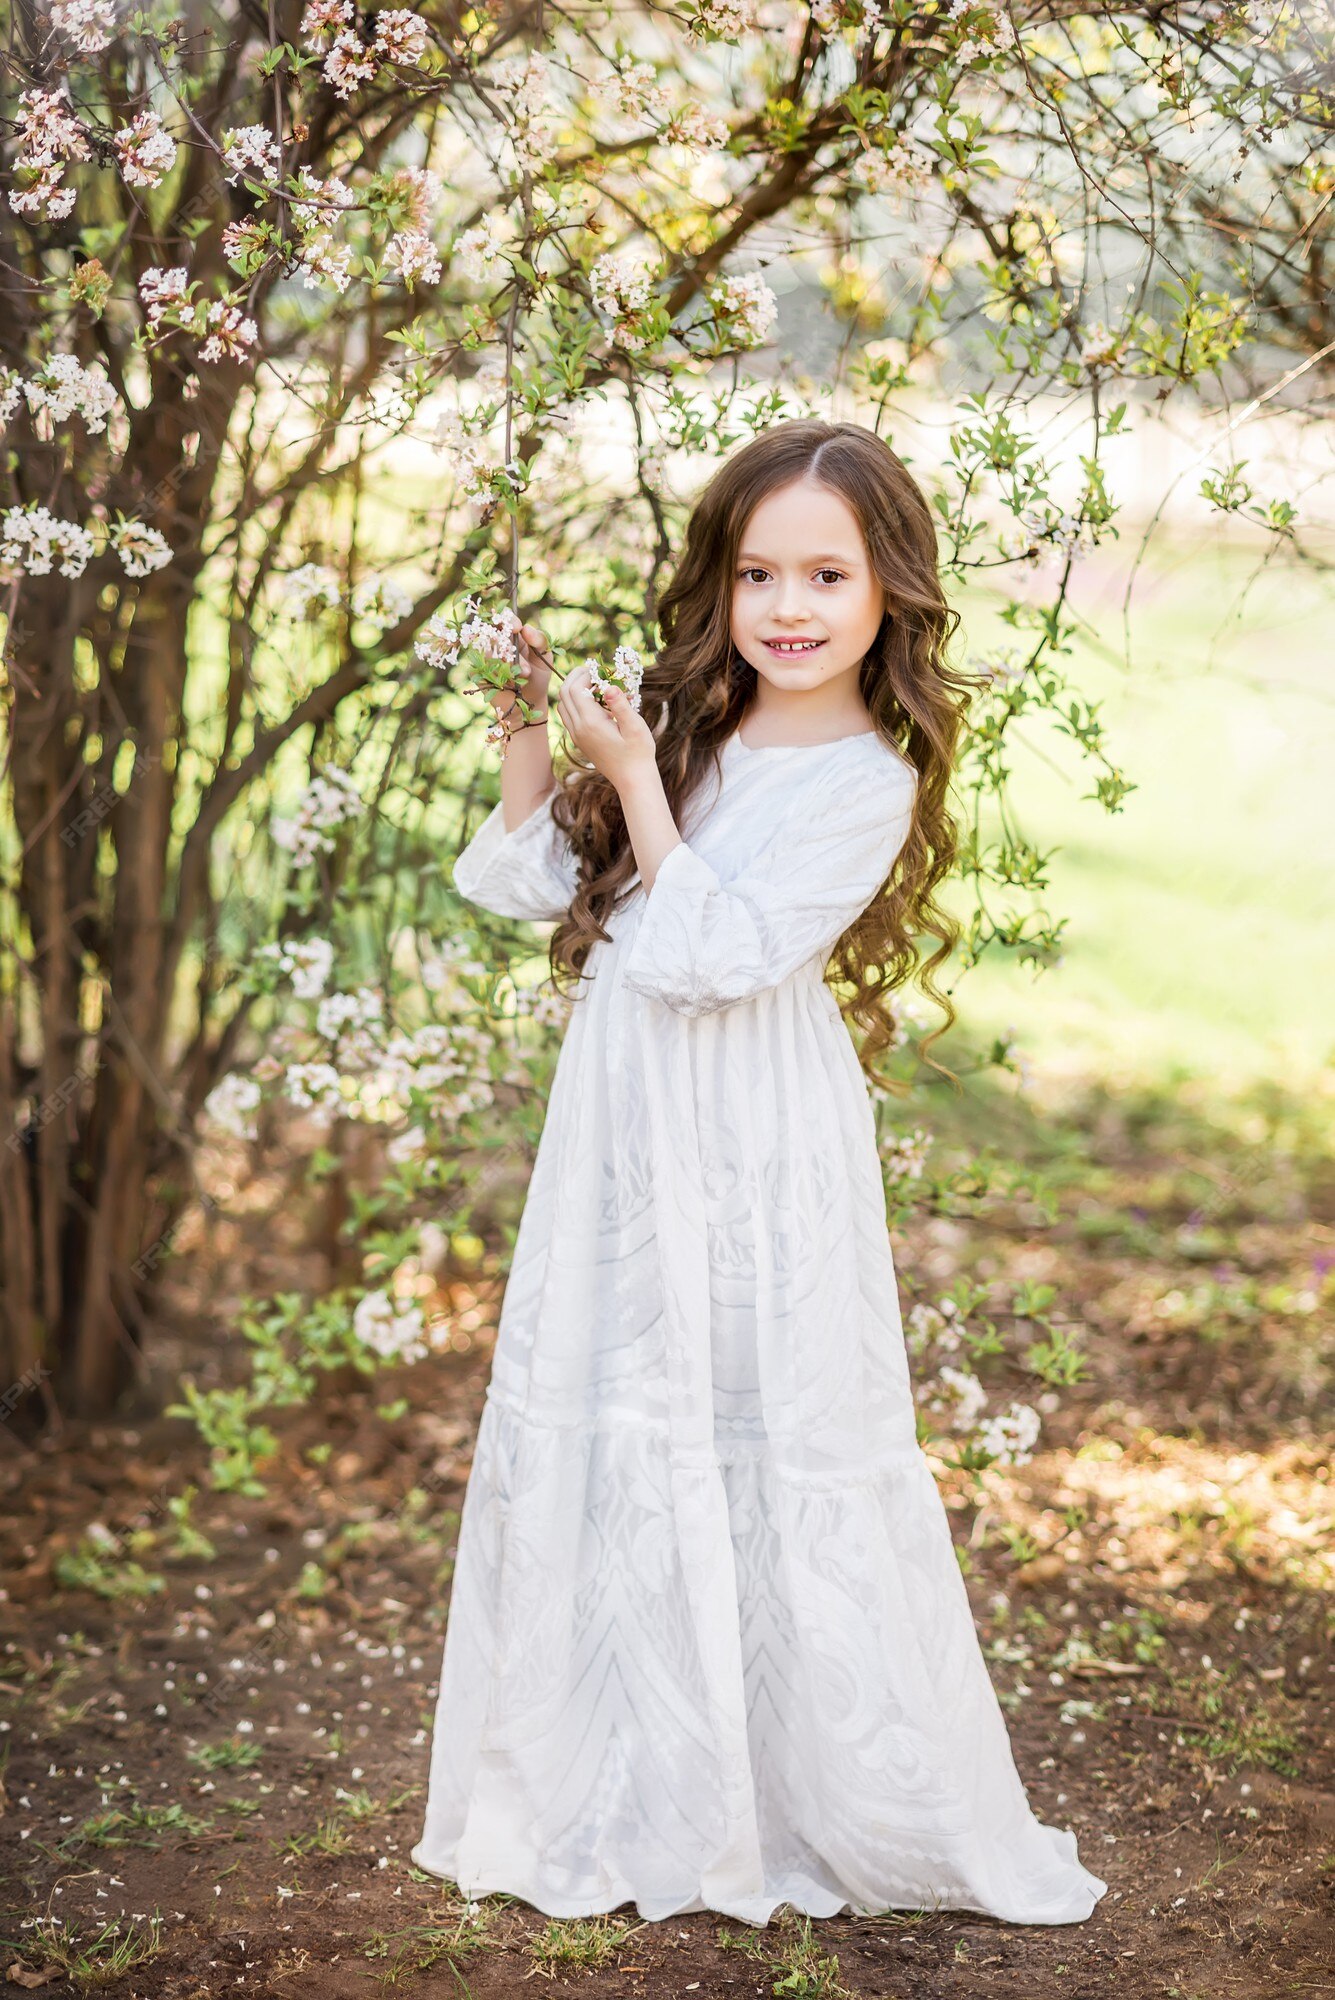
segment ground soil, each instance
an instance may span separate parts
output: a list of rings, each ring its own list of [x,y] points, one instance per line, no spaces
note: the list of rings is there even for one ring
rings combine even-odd
[[[1110,1887],[1091,1919],[1072,1927],[1018,1927],[968,1914],[901,1913],[807,1924],[789,1917],[758,1933],[710,1914],[561,1926],[500,1897],[471,1913],[448,1888],[413,1871],[454,1534],[486,1375],[499,1284],[462,1283],[459,1345],[382,1386],[333,1381],[314,1405],[284,1416],[264,1497],[200,1494],[193,1516],[213,1552],[183,1546],[167,1503],[201,1475],[206,1455],[187,1423],[153,1414],[8,1450],[0,1710],[6,1747],[1,1972],[18,1991],[214,1996],[519,1995],[557,1986],[596,1996],[862,1995],[909,2000],[1257,1999],[1335,1993],[1335,1685],[1330,1444],[1332,1197],[1328,1165],[1277,1158],[1268,1133],[1248,1165],[1190,1131],[1086,1103],[1053,1223],[1022,1201],[977,1218],[911,1220],[895,1236],[901,1273],[926,1298],[963,1270],[999,1283],[1050,1282],[1082,1328],[1089,1375],[1063,1395],[1031,1464],[993,1475],[981,1511],[956,1477],[942,1476],[980,1633],[1032,1804],[1042,1819],[1075,1829],[1083,1859]]]

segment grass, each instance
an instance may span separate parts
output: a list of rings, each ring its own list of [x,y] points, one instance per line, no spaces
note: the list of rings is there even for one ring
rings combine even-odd
[[[164,1836],[197,1837],[207,1831],[209,1822],[187,1813],[180,1805],[146,1806],[136,1803],[91,1816],[61,1843],[62,1851],[72,1852],[81,1847],[112,1848],[128,1846],[159,1848],[165,1844]]]
[[[625,1945],[644,1926],[609,1917],[567,1920],[549,1920],[543,1929],[530,1937],[527,1944],[528,1953],[539,1972],[552,1976],[575,1970],[593,1971],[608,1966]]]
[[[839,1961],[836,1955],[823,1953],[813,1933],[810,1917],[794,1917],[789,1913],[777,1934],[757,1929],[746,1935],[721,1926],[715,1935],[719,1949],[738,1951],[763,1964],[771,1977],[770,1992],[781,2000],[856,2000],[851,1990],[840,1979]]]
[[[1064,963],[1043,978],[997,960],[965,975],[957,995],[977,1036],[1018,1026],[1020,1046],[1036,1059],[1133,1075],[1311,1076],[1329,1062],[1333,1038],[1325,996],[1335,984],[1335,899],[1326,858],[1335,842],[1328,774],[1335,749],[1335,707],[1328,692],[1324,640],[1329,583],[1319,575],[1267,574],[1253,584],[1245,608],[1236,599],[1251,565],[1237,542],[1221,537],[1177,547],[1166,541],[1151,555],[1131,616],[1131,670],[1119,659],[1127,551],[1115,544],[1079,565],[1072,600],[1087,624],[1074,638],[1069,669],[1081,694],[1100,706],[1112,758],[1138,788],[1111,817],[1085,797],[1091,780],[1069,738],[1025,718],[1007,739],[1021,823],[1040,849],[1056,847],[1047,902],[1054,915],[1069,915]],[[970,653],[1009,638],[980,587],[961,599]]]
[[[33,1974],[55,1970],[82,1992],[95,1991],[117,1981],[156,1958],[163,1946],[162,1919],[156,1914],[144,1924],[108,1924],[83,1938],[56,1919],[43,1916],[26,1933],[0,1941],[7,1956],[11,1953]]]
[[[248,1770],[259,1764],[263,1755],[263,1745],[237,1736],[211,1745],[200,1745],[189,1752],[190,1760],[211,1772],[221,1770]]]
[[[413,1786],[382,1801],[376,1801],[364,1787],[350,1794],[341,1790],[336,1794],[338,1804],[322,1818],[313,1830],[293,1833],[276,1845],[276,1851],[283,1856],[300,1859],[310,1855],[337,1856],[348,1852],[354,1844],[356,1827],[392,1813],[418,1793],[421,1787]]]
[[[485,1908],[468,1902],[448,1921],[429,1921],[389,1933],[374,1932],[365,1949],[366,1958],[389,1960],[376,1979],[382,1987],[393,1987],[424,1972],[445,1970],[453,1977],[460,1992],[468,1992],[461,1962],[488,1942],[489,1915]]]

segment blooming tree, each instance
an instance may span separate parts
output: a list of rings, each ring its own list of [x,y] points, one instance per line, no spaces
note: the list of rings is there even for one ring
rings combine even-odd
[[[1235,390],[1252,367],[1264,395],[1328,344],[1317,222],[1330,190],[1328,66],[1317,11],[1257,0],[1090,8],[1060,0],[695,0],[614,12],[594,4],[367,9],[350,0],[175,8],[171,0],[23,0],[9,11],[0,231],[7,308],[0,352],[6,490],[0,499],[6,746],[0,826],[0,1370],[9,1381],[46,1369],[46,1395],[88,1411],[107,1406],[141,1345],[163,1248],[192,1199],[194,1131],[203,1104],[246,1131],[273,1084],[298,1105],[366,1109],[373,1076],[406,1107],[454,1086],[475,1106],[514,1054],[485,1055],[469,1017],[399,1022],[393,942],[409,929],[429,960],[458,920],[442,876],[478,686],[506,671],[519,604],[633,681],[686,496],[671,466],[729,448],[751,429],[841,395],[882,427],[949,357],[965,386],[937,499],[947,565],[1024,576],[1044,562],[1051,589],[1016,594],[1014,654],[987,663],[969,773],[980,791],[1004,788],[1006,729],[1027,708],[1051,708],[1096,770],[1096,794],[1114,810],[1125,789],[1094,713],[1065,686],[1063,590],[1078,553],[1114,528],[1100,446],[1135,394]],[[1058,930],[1037,907],[1042,861],[1013,830],[967,853],[978,904],[967,947],[1053,958]],[[1039,382],[1082,399],[1093,419],[1070,493],[1025,428],[1025,394]],[[778,280],[816,298],[845,345],[808,384],[784,367]],[[278,992],[320,1017],[256,1070],[249,1025]],[[356,1311],[372,1348],[416,1350],[414,1311],[379,1286]],[[1284,535],[1290,516],[1224,470],[1217,501]]]

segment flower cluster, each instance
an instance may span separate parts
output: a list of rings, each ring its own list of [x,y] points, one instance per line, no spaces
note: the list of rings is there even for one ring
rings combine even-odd
[[[430,285],[439,282],[442,272],[440,256],[430,236],[420,229],[397,232],[390,239],[386,249],[386,257],[390,267],[398,272],[406,289],[412,291],[418,280]]]
[[[522,621],[508,604],[490,617],[482,615],[477,600],[470,598],[465,605],[463,619],[456,624],[447,613],[437,612],[424,626],[415,644],[416,655],[437,670],[456,664],[464,650],[470,650],[486,660],[515,664],[518,658],[517,637]]]
[[[253,1115],[261,1102],[262,1094],[261,1086],[254,1078],[232,1073],[222,1079],[207,1096],[202,1107],[204,1117],[240,1139],[254,1139],[257,1134]]]
[[[299,32],[308,51],[323,56],[322,75],[338,97],[346,101],[357,87],[372,80],[383,63],[414,66],[420,63],[428,47],[429,31],[427,22],[412,9],[396,8],[373,14],[374,36],[371,42],[364,41],[356,26],[352,0],[310,0],[304,10]]]
[[[668,117],[671,106],[670,96],[652,64],[624,55],[610,69],[609,73],[595,85],[595,97],[601,105],[638,125],[659,125]]]
[[[996,1461],[1019,1466],[1029,1462],[1041,1429],[1041,1419],[1034,1407],[1013,1401],[1006,1410],[989,1419],[978,1428],[977,1444]]]
[[[311,779],[293,818],[275,818],[270,829],[277,845],[292,852],[296,866],[306,866],[320,853],[332,851],[334,844],[327,830],[359,816],[363,806],[361,794],[350,775],[335,766]]]
[[[60,353],[49,355],[39,370],[30,379],[10,378],[13,394],[20,386],[32,413],[44,412],[53,424],[63,423],[78,414],[90,435],[105,431],[108,417],[120,401],[102,365],[84,367],[72,354]],[[0,410],[6,418],[12,408],[9,388],[0,393]]]
[[[114,0],[51,0],[50,15],[52,26],[57,33],[70,40],[78,53],[86,55],[97,54],[109,46],[116,33],[116,12]]]
[[[279,972],[291,978],[293,993],[301,999],[319,999],[324,993],[333,964],[334,950],[329,940],[315,938],[272,943],[260,947],[256,955],[262,959],[273,960]]]
[[[506,249],[516,241],[513,228],[504,211],[490,210],[479,225],[459,233],[452,244],[451,260],[468,276],[481,280],[487,279],[502,262]]]
[[[928,142],[915,133],[900,131],[877,134],[877,143],[866,148],[854,166],[853,173],[860,187],[870,194],[908,191],[926,187],[931,181],[939,159]]]
[[[81,525],[55,516],[45,506],[11,507],[0,516],[0,583],[10,584],[25,574],[33,576],[49,575],[57,566],[61,575],[72,579],[81,575],[96,552],[93,535]],[[119,557],[129,576],[141,576],[170,562],[172,553],[160,534],[135,520],[121,520],[107,532],[107,544]]]
[[[355,1336],[381,1358],[407,1365],[425,1358],[429,1350],[423,1335],[423,1319],[419,1307],[398,1308],[383,1289],[365,1294],[353,1314],[353,1329]]]
[[[709,298],[716,315],[739,345],[753,347],[761,344],[769,335],[777,315],[777,298],[757,272],[728,277],[710,291]]]
[[[605,253],[595,261],[590,272],[590,286],[595,305],[613,321],[611,337],[614,344],[629,352],[641,351],[649,344],[641,322],[652,302],[653,288],[658,269],[656,260],[642,252],[632,250]]]
[[[243,177],[268,185],[276,184],[281,168],[281,150],[278,142],[268,128],[256,124],[239,128],[229,128],[223,132],[222,149],[227,182],[232,183]]]
[[[112,138],[125,182],[130,186],[156,188],[176,162],[178,144],[163,127],[159,116],[151,110],[143,110],[137,114],[132,123],[117,130]]]
[[[590,689],[596,699],[605,706],[604,695],[607,689],[617,687],[627,695],[633,708],[638,712],[641,704],[640,692],[643,670],[640,654],[633,647],[621,646],[616,649],[612,669],[604,670],[595,658],[588,658],[584,664],[590,668]]]
[[[730,137],[730,127],[725,117],[697,102],[690,102],[673,112],[663,130],[662,137],[666,143],[688,147],[695,151],[714,151],[726,146]]]
[[[922,1128],[915,1128],[911,1134],[892,1137],[880,1144],[880,1155],[888,1176],[897,1181],[921,1178],[925,1170],[927,1154],[932,1143],[930,1135]]]
[[[692,30],[701,37],[733,41],[759,26],[757,0],[694,0],[691,21]]]
[[[555,132],[550,122],[550,115],[555,99],[554,85],[548,62],[539,52],[531,51],[525,55],[508,58],[497,65],[492,79],[493,89],[505,104],[507,115],[506,134],[520,169],[526,171],[540,167],[553,156],[556,146]]]
[[[62,184],[67,163],[92,158],[91,149],[70,104],[59,89],[48,91],[35,87],[20,94],[19,149],[14,162],[15,173],[26,185],[10,188],[9,207],[17,214],[45,215],[54,220],[67,218],[75,203],[75,190]]]
[[[439,420],[432,442],[440,453],[448,469],[454,473],[465,495],[473,496],[485,491],[491,483],[491,468],[476,438],[470,435],[457,414],[448,413]]]
[[[341,602],[342,584],[339,573],[330,566],[307,562],[284,578],[283,597],[286,608],[293,617],[303,619],[309,616],[312,608],[334,608]]]
[[[1116,372],[1123,366],[1128,350],[1127,335],[1112,331],[1101,322],[1093,321],[1082,329],[1079,350],[1080,363],[1091,375]]]
[[[172,561],[172,549],[160,532],[138,521],[121,519],[108,532],[108,543],[118,556],[129,576],[140,578],[166,566]]]
[[[1052,509],[1028,506],[1018,513],[1015,527],[1006,529],[998,538],[998,548],[1003,557],[1024,559],[1036,567],[1045,562],[1063,562],[1069,557],[1077,556],[1097,545],[1097,535],[1093,523],[1087,519]]]
[[[373,573],[362,579],[353,590],[351,604],[353,616],[383,629],[395,624],[411,610],[414,602],[413,592],[396,577]]]
[[[965,30],[952,52],[962,64],[993,59],[1017,47],[1015,30],[1008,14],[1000,7],[973,4],[973,0],[947,0],[942,15],[952,26]]]

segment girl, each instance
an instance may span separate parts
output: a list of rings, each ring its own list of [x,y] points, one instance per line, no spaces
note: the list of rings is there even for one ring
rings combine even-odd
[[[684,556],[659,611],[665,646],[644,675],[641,713],[623,693],[594,697],[586,667],[566,677],[557,700],[577,769],[555,785],[543,718],[522,725],[505,748],[501,799],[455,862],[461,893],[500,916],[555,921],[553,969],[581,974],[518,1235],[461,1525],[419,1864],[471,1896],[505,1890],[555,1917],[587,1917],[633,1900],[648,1921],[706,1908],[761,1926],[783,1902],[813,1916],[946,1906],[1045,1925],[1086,1919],[1107,1885],[1081,1866],[1073,1834],[1032,1815],[979,1644],[941,1498],[918,1443],[872,1113],[862,1067],[824,973],[836,970],[871,1057],[893,1033],[880,993],[916,966],[915,935],[954,936],[930,895],[955,854],[945,799],[964,703],[941,654],[957,617],[944,602],[930,511],[899,458],[861,426],[805,421],[776,426],[733,454],[692,514]],[[551,667],[541,633],[524,627],[524,698],[542,709]]]

